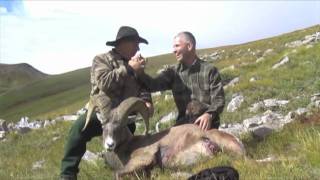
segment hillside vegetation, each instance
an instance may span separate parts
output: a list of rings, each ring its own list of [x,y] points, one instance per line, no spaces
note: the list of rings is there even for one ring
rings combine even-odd
[[[229,123],[240,122],[247,118],[263,113],[263,111],[252,112],[248,110],[252,104],[265,99],[272,98],[290,100],[287,106],[281,107],[278,111],[284,115],[301,107],[306,107],[310,102],[310,98],[312,94],[320,93],[320,41],[309,46],[303,45],[296,47],[288,47],[287,43],[303,39],[306,35],[310,35],[320,31],[320,25],[270,38],[238,45],[204,49],[198,51],[199,56],[205,57],[220,70],[223,79],[226,83],[235,77],[239,77],[239,83],[226,89],[226,103],[230,102],[233,94],[240,93],[246,98],[239,109],[234,112],[227,112],[226,107],[221,116],[222,123]],[[255,139],[249,133],[241,136],[248,153],[247,158],[241,158],[221,153],[217,156],[191,167],[182,167],[178,169],[170,170],[153,169],[152,179],[174,179],[171,175],[179,171],[195,173],[203,169],[220,165],[231,165],[239,171],[240,179],[318,179],[320,175],[320,113],[318,109],[313,109],[313,115],[298,117],[296,121],[285,126],[282,131],[275,132],[263,139]],[[89,68],[46,78],[9,91],[4,94],[0,95],[0,118],[10,121],[16,121],[22,116],[26,115],[32,118],[52,118],[58,115],[72,113],[81,108],[87,100],[90,88],[89,83]],[[25,135],[11,133],[5,142],[0,142],[0,179],[56,179],[59,174],[60,162],[66,137],[71,124],[70,122],[64,122],[47,128],[33,131]],[[112,172],[101,159],[94,163],[81,161],[79,179],[110,179]],[[156,121],[164,115],[174,110],[175,106],[173,100],[164,100],[165,93],[154,99],[155,105],[155,114],[151,120],[151,129],[154,129]],[[150,57],[147,72],[153,74],[165,64],[177,63],[172,54]],[[88,145],[88,150],[95,152],[102,152],[101,137],[92,140]],[[284,57],[288,57],[291,61],[276,69],[271,68]],[[39,168],[31,168],[36,161],[43,161],[43,166]],[[264,159],[271,156],[273,161],[257,162],[256,159]],[[256,81],[250,81],[251,77],[256,77]],[[263,58],[259,63],[256,59]]]
[[[45,78],[47,75],[39,71],[30,65],[25,63],[8,65],[10,64],[1,64],[0,62],[0,94],[5,92],[12,88],[16,87],[21,86],[30,82],[41,79]]]

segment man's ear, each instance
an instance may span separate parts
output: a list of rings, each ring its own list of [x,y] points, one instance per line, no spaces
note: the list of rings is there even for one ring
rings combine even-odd
[[[187,47],[190,52],[193,48],[193,45],[191,43],[187,43]]]

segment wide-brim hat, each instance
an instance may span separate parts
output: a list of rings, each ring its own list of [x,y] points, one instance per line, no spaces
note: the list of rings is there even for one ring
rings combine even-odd
[[[119,28],[116,38],[116,40],[112,41],[108,41],[107,40],[106,45],[111,46],[115,46],[120,40],[127,39],[137,39],[139,43],[143,43],[148,44],[148,41],[145,39],[139,36],[139,35],[136,29],[133,28],[128,26],[123,26]]]

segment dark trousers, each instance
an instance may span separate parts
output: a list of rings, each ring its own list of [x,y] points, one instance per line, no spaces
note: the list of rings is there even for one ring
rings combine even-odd
[[[79,171],[79,164],[81,160],[82,157],[86,151],[86,143],[88,142],[94,137],[102,135],[102,127],[100,122],[97,118],[97,117],[94,112],[91,118],[92,118],[89,123],[85,130],[81,131],[85,124],[86,114],[79,116],[79,117],[74,123],[69,132],[69,135],[66,142],[65,147],[64,156],[61,162],[61,175],[64,176],[75,176]],[[134,133],[136,127],[134,123],[128,125],[129,128],[132,133]]]

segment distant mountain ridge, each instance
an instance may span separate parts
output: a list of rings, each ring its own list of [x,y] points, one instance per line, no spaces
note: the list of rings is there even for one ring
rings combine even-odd
[[[48,76],[48,74],[46,74],[38,70],[29,64],[25,63],[13,64],[4,64],[0,63],[0,93],[4,92],[9,89],[15,87],[23,85],[33,81],[36,80],[42,79]]]

